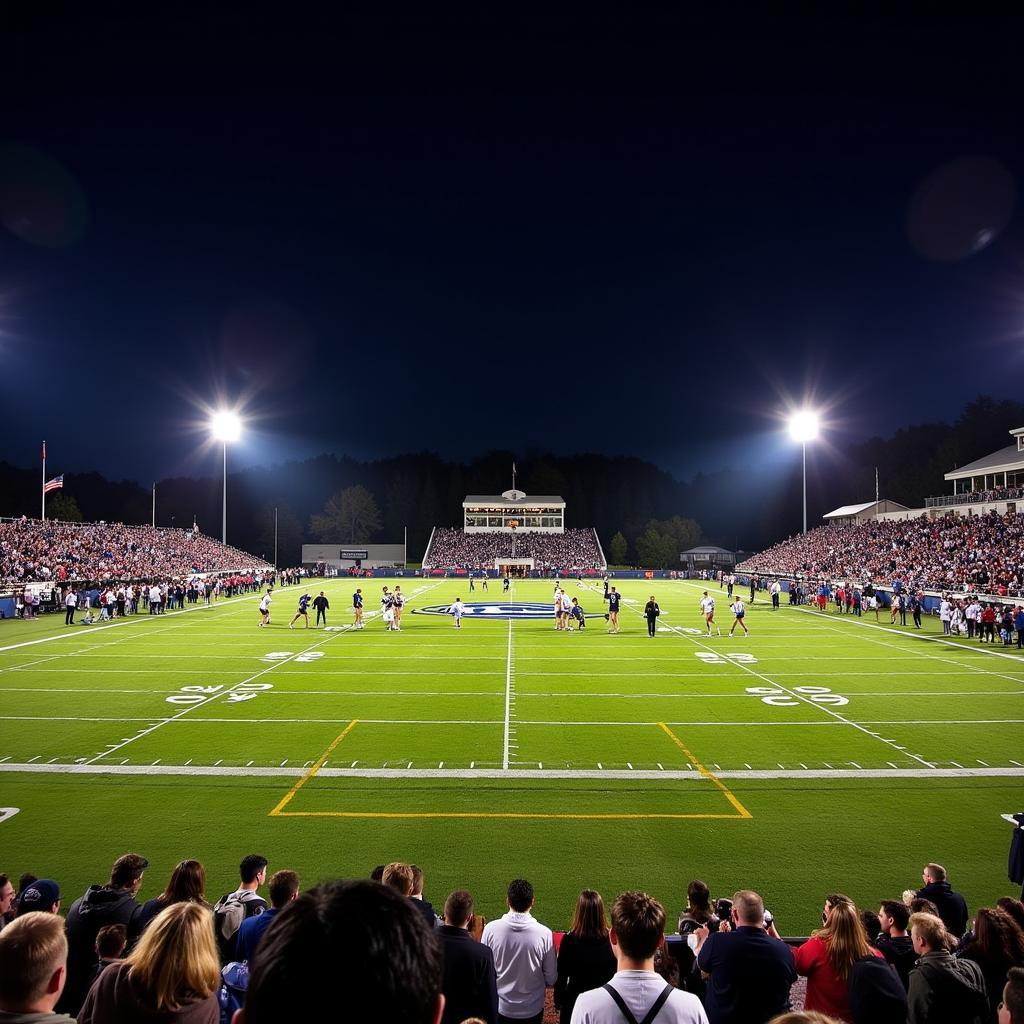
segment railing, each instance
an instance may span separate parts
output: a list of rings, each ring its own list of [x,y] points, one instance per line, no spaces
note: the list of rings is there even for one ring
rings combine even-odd
[[[930,508],[956,506],[965,504],[988,503],[1009,500],[1019,500],[1024,499],[1024,488],[1017,487],[1011,488],[960,493],[953,495],[944,495],[925,498],[925,507]]]

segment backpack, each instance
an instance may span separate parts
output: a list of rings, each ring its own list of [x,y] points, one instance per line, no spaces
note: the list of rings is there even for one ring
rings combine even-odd
[[[895,968],[886,960],[870,954],[852,963],[848,978],[849,1001],[854,1024],[904,1024],[908,1014],[908,1001],[906,991]]]
[[[220,1024],[231,1024],[234,1013],[243,1007],[249,981],[249,972],[248,963],[233,961],[223,968],[221,974],[223,983],[218,993],[218,1001],[220,1012]]]
[[[233,959],[238,929],[247,918],[261,914],[267,907],[266,901],[253,890],[241,890],[224,895],[213,908],[214,928],[221,959],[225,963]]]

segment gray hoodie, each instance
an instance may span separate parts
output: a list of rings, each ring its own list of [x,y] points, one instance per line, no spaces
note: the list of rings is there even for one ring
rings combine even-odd
[[[955,958],[946,949],[927,953],[920,957],[915,968],[910,971],[908,999],[909,1007],[909,1024],[983,1024],[989,1016],[989,1006],[983,974],[980,967],[973,961]]]

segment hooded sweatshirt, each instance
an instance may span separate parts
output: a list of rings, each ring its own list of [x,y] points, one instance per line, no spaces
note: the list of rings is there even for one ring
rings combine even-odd
[[[94,975],[96,965],[95,940],[100,929],[106,925],[123,924],[128,930],[129,945],[137,936],[136,921],[140,906],[131,889],[115,889],[108,886],[91,885],[84,894],[72,904],[66,919],[66,932],[68,943],[67,983],[57,1008],[74,1016],[80,1007]]]
[[[504,1016],[519,1019],[534,1017],[544,1011],[545,988],[554,985],[557,978],[557,961],[551,930],[535,920],[529,912],[510,911],[501,918],[485,925],[481,941],[493,951],[499,1001],[499,1013]]]
[[[0,1024],[75,1024],[74,1019],[64,1014],[49,1012],[38,1012],[34,1013],[24,1012],[10,1012],[0,1010]]]
[[[130,1022],[134,1024],[220,1024],[220,1010],[217,994],[188,1002],[176,1010],[156,1010],[143,990],[130,978],[130,966],[126,963],[111,964],[100,976],[90,990],[77,1017],[78,1024],[107,1024],[111,1022]]]
[[[917,966],[911,971],[908,998],[910,1024],[981,1024],[988,1018],[989,1006],[982,970],[975,962],[955,958],[946,950],[928,952],[919,958]]]

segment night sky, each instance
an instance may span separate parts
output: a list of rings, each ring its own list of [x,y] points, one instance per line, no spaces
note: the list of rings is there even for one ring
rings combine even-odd
[[[428,448],[457,459],[495,448],[640,454],[685,479],[697,471],[794,457],[779,435],[778,413],[807,394],[826,408],[833,447],[925,420],[952,420],[975,394],[1020,398],[1024,357],[1024,222],[1016,202],[1024,165],[1020,47],[1024,21],[977,17],[772,19],[734,9],[727,20],[615,13],[509,20],[477,11],[445,20],[380,15],[381,5],[325,23],[278,5],[276,18],[238,10],[157,17],[144,5],[121,20],[24,16],[4,29],[0,147],[0,459],[31,466],[45,436],[54,472],[88,469],[145,480],[220,468],[201,431],[202,407],[241,403],[250,429],[233,459],[252,465],[328,451],[364,458]]]

